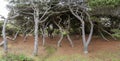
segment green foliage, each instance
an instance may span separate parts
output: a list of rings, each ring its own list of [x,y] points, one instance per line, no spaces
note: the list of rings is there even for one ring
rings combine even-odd
[[[103,6],[101,7],[108,6],[116,6],[120,5],[120,0],[90,0],[89,3],[90,6],[94,7]]]
[[[69,32],[65,30],[61,33],[65,36],[68,34],[69,34]]]
[[[13,35],[16,31],[17,33],[18,28],[13,25],[12,26],[9,22],[6,26],[6,31],[7,35]],[[2,31],[3,21],[0,21],[0,36],[2,36]]]
[[[75,55],[69,55],[57,56],[53,56],[46,59],[46,61],[89,61],[91,60],[87,60],[90,58],[86,58],[78,54],[73,54]]]
[[[0,58],[0,61],[33,61],[33,59],[25,56],[25,55],[22,54],[18,55],[13,54],[9,54],[6,56],[2,56],[4,57]]]
[[[51,55],[55,53],[57,49],[54,47],[50,46],[46,46],[45,49],[45,50],[47,54],[48,55],[43,56],[45,57],[39,58],[40,59],[36,61],[47,61],[45,60],[51,56]]]
[[[17,27],[15,27],[15,26],[8,23],[6,27],[6,31],[7,35],[11,35],[10,36],[14,34],[18,31]]]
[[[111,35],[113,35],[113,36],[119,39],[120,39],[120,30],[118,29],[113,29],[112,31],[115,33]]]
[[[55,34],[59,34],[61,32],[57,29],[55,29],[54,32]]]

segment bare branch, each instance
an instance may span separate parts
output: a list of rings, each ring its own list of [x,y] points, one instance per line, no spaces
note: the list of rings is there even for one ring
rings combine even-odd
[[[39,20],[41,21],[44,17],[48,11],[48,9],[49,11],[51,7],[49,7],[42,16]]]

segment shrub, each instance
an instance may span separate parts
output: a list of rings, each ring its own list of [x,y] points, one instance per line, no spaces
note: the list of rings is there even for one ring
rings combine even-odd
[[[112,30],[114,33],[112,35],[117,38],[120,39],[120,30],[118,29],[112,29]]]
[[[25,55],[22,54],[18,55],[13,54],[9,54],[6,56],[2,56],[0,59],[2,61],[33,61],[33,59],[25,56]]]

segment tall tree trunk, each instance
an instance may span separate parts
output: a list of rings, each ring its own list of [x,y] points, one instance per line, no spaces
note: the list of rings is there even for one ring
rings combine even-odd
[[[36,8],[34,13],[34,17],[35,27],[34,25],[35,28],[34,33],[35,37],[34,42],[34,51],[33,52],[34,56],[37,56],[38,50],[38,30],[39,18],[39,10],[40,9]]]
[[[7,54],[8,50],[7,42],[8,43],[6,36],[6,26],[8,19],[5,19],[4,22],[2,32],[4,44],[4,53]]]

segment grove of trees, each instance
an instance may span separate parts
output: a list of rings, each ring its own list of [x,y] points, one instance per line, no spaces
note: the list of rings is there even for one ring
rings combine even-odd
[[[42,43],[44,47],[45,45],[45,39],[46,35],[51,37],[52,39],[54,36],[54,34],[59,35],[60,39],[56,41],[58,41],[57,46],[59,47],[61,46],[61,42],[64,37],[68,37],[67,38],[70,43],[71,47],[75,48],[74,47],[74,45],[73,41],[70,36],[72,35],[76,35],[76,34],[81,36],[84,48],[83,49],[85,54],[89,53],[88,52],[88,47],[91,41],[92,37],[92,36],[96,35],[100,36],[107,41],[109,41],[110,40],[105,37],[108,36],[109,36],[116,40],[118,38],[120,38],[120,0],[6,0],[10,3],[7,6],[8,10],[10,11],[7,19],[2,16],[0,16],[3,20],[4,20],[2,24],[0,21],[0,31],[1,35],[3,38],[3,42],[1,42],[1,46],[3,43],[5,53],[9,52],[8,51],[7,43],[8,43],[6,36],[13,36],[13,39],[11,40],[15,40],[19,34],[22,34],[24,37],[24,42],[27,38],[29,33],[34,35],[34,47],[33,54],[36,56],[38,52],[38,48],[39,36],[40,34],[42,37]],[[3,23],[3,28],[2,26]],[[11,29],[10,27],[11,25]],[[7,31],[8,30],[10,31]]]

